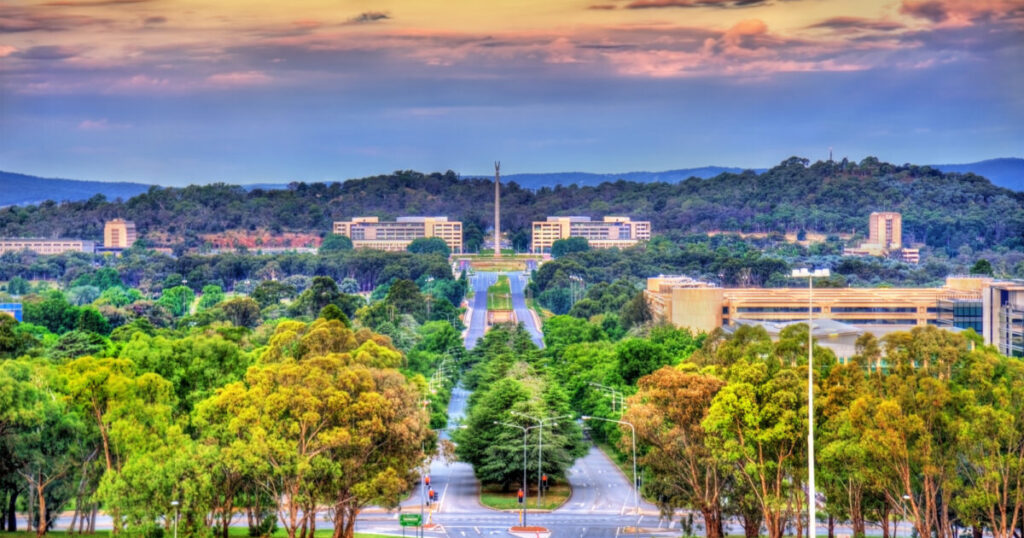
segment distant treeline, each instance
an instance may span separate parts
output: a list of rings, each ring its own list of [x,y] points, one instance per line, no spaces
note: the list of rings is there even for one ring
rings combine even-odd
[[[691,178],[675,184],[616,181],[593,187],[555,187],[532,191],[511,183],[502,186],[502,225],[519,249],[527,245],[531,221],[550,215],[580,214],[592,216],[623,215],[652,222],[655,233],[670,231],[696,233],[711,230],[761,232],[810,230],[827,233],[856,232],[866,236],[869,212],[888,209],[903,213],[904,242],[919,243],[954,254],[963,244],[975,249],[998,247],[1024,249],[1024,193],[997,187],[984,178],[972,174],[944,173],[928,167],[887,164],[870,156],[859,163],[844,161],[811,163],[806,159],[793,157],[764,172],[725,173],[709,179]],[[387,219],[402,215],[445,215],[464,221],[467,249],[478,247],[493,215],[493,183],[484,179],[461,179],[453,172],[427,174],[401,170],[392,174],[329,184],[292,183],[287,190],[251,190],[223,184],[177,188],[154,188],[121,204],[98,196],[86,201],[0,209],[0,236],[66,236],[101,239],[103,222],[116,216],[134,220],[145,237],[177,237],[187,248],[203,245],[199,235],[233,229],[329,232],[333,220],[362,215],[378,215]]]

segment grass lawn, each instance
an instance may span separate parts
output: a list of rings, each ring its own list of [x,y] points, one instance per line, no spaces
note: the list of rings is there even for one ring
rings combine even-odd
[[[512,310],[510,283],[507,276],[502,275],[495,284],[488,288],[487,306],[488,310]]]
[[[526,300],[527,307],[535,312],[536,312],[542,323],[548,319],[554,316],[553,312],[544,308],[538,303],[536,299],[531,298]]]
[[[509,492],[502,492],[499,485],[484,485],[481,490],[480,499],[481,504],[488,507],[501,510],[518,510],[520,506],[517,499],[517,488]],[[566,484],[558,484],[550,487],[542,498],[541,509],[546,510],[552,510],[559,507],[567,501],[571,494],[571,488]],[[530,510],[537,509],[536,498],[536,490],[532,490],[534,495],[527,497],[526,507]]]

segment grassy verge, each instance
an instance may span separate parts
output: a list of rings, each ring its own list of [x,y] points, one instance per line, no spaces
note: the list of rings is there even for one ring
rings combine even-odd
[[[486,485],[481,488],[480,501],[484,506],[500,510],[518,510],[520,506],[517,499],[517,491],[502,492],[500,486],[494,485]],[[564,504],[571,495],[571,489],[567,484],[551,485],[542,498],[540,509],[545,510],[553,510]],[[536,498],[536,490],[533,490],[533,496],[527,496],[526,508],[530,510],[537,509]]]
[[[507,276],[502,275],[495,284],[488,288],[487,306],[488,310],[512,310],[512,303],[511,298],[510,283]]]
[[[549,310],[543,308],[536,299],[531,298],[526,300],[527,305],[529,309],[533,310],[539,317],[542,323],[555,315]]]

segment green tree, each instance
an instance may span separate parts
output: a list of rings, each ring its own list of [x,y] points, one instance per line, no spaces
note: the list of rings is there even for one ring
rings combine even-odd
[[[979,258],[970,269],[970,274],[985,275],[992,276],[994,273],[993,268],[989,260],[983,258]]]
[[[24,305],[24,321],[32,324],[39,325],[56,334],[61,334],[74,328],[78,319],[78,308],[70,304],[61,292],[55,290],[46,294],[42,301],[26,301]]]
[[[349,237],[332,233],[325,236],[319,248],[318,252],[321,254],[325,254],[351,250],[353,249],[353,243]]]
[[[551,254],[553,258],[559,258],[566,255],[574,253],[590,251],[589,243],[586,238],[580,237],[569,237],[571,238],[557,240],[552,243]]]
[[[6,290],[12,295],[23,295],[29,293],[30,285],[28,281],[20,276],[13,276],[7,283]]]
[[[806,439],[806,400],[803,396],[805,389],[797,370],[783,367],[777,361],[758,359],[750,361],[742,357],[728,369],[728,384],[717,393],[702,424],[708,435],[706,441],[714,457],[731,465],[739,478],[745,481],[758,502],[770,538],[779,538],[783,535],[786,516],[790,509],[799,514],[802,496],[799,477],[803,455],[801,451]]]
[[[110,334],[111,330],[110,324],[106,318],[94,307],[84,307],[80,309],[75,329],[81,331],[86,331],[95,333],[106,336]]]
[[[210,284],[202,287],[202,293],[198,305],[199,310],[203,310],[211,308],[224,300],[225,296],[222,288],[217,285]]]
[[[195,298],[194,292],[187,286],[180,285],[173,287],[164,289],[156,304],[165,308],[175,317],[180,317],[188,313],[192,303]]]
[[[262,321],[261,312],[259,306],[254,300],[248,297],[238,297],[220,303],[218,308],[222,311],[226,319],[236,326],[240,327],[253,328],[257,326]]]
[[[628,329],[651,321],[654,318],[642,291],[633,296],[620,310],[620,318],[624,327]]]
[[[439,254],[447,259],[451,254],[451,250],[447,243],[442,239],[437,237],[424,237],[415,239],[407,246],[407,251],[416,254]]]
[[[251,298],[257,302],[260,308],[266,308],[269,306],[279,304],[282,299],[295,297],[296,293],[296,289],[292,286],[281,282],[269,280],[266,280],[259,283],[252,292]]]
[[[616,350],[616,355],[618,367],[618,373],[626,384],[632,385],[641,377],[651,373],[661,367],[671,363],[671,358],[665,348],[646,339],[630,338],[619,343]]]

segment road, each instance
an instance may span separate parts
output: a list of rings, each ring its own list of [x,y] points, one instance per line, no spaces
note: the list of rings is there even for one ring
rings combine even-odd
[[[518,272],[516,273],[505,273],[509,276],[513,307],[517,320],[521,322],[530,334],[533,341],[538,347],[543,348],[544,346],[542,333],[532,313],[526,304],[524,293],[525,287],[529,278],[529,274],[524,272]]]
[[[472,349],[480,338],[484,335],[486,328],[487,289],[497,281],[498,273],[493,273],[484,272],[475,274],[471,277],[470,282],[474,292],[474,297],[472,298],[469,325],[465,339],[465,348]]]

